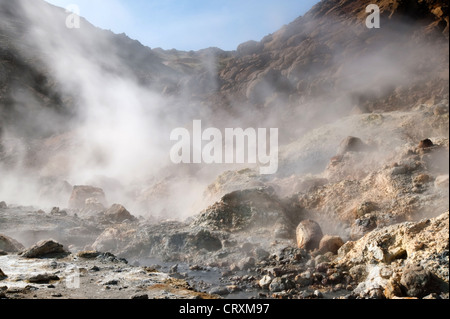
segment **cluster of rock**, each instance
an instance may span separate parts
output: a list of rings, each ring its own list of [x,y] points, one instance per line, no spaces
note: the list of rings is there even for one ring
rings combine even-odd
[[[221,269],[225,286],[215,287],[208,292],[224,295],[243,290],[259,291],[260,297],[287,298],[399,298],[407,297],[422,298],[448,298],[448,213],[433,219],[402,223],[384,227],[377,226],[351,241],[332,234],[324,233],[319,223],[308,218],[304,211],[297,207],[297,218],[302,219],[293,230],[292,208],[276,196],[271,189],[258,189],[233,192],[200,214],[191,222],[167,222],[154,225],[142,225],[138,228],[126,223],[113,226],[107,229],[100,235],[92,246],[94,250],[110,250],[120,255],[133,258],[157,256],[167,261],[190,263],[193,269],[203,269],[203,265]],[[368,202],[361,206],[360,211],[375,209],[373,204]],[[280,235],[278,224],[291,232],[290,236]],[[421,287],[416,281],[423,282]]]
[[[41,241],[26,250],[12,238],[0,235],[0,246],[10,251],[0,255],[0,299],[60,299],[87,298],[102,299],[147,299],[151,298],[180,299],[214,298],[214,296],[196,291],[185,281],[173,278],[152,268],[132,266],[123,258],[119,258],[110,253],[103,253],[95,251],[81,251],[76,254],[71,254],[60,244],[52,240]]]
[[[407,222],[387,227],[368,234],[357,241],[350,241],[344,244],[341,240],[333,241],[331,249],[317,248],[311,251],[303,248],[285,247],[271,254],[258,248],[247,247],[247,257],[236,265],[231,265],[231,271],[225,273],[231,283],[228,287],[238,286],[243,289],[251,287],[260,288],[259,297],[284,298],[301,298],[380,299],[420,298],[431,299],[448,299],[449,251],[449,216],[448,212],[438,217],[415,222]],[[244,270],[253,275],[236,276],[238,270]],[[301,229],[309,226],[312,222],[308,221]],[[324,236],[322,241],[327,241],[330,237]],[[227,294],[226,290],[222,290],[222,294]]]

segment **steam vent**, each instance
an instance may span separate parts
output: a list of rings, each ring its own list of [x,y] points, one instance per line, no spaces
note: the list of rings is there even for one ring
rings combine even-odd
[[[180,50],[191,38],[179,33],[179,49],[158,48],[158,38],[152,38],[154,49],[144,45],[148,39],[134,39],[121,32],[151,36],[167,31],[162,25],[155,30],[141,26],[139,32],[109,31],[84,17],[92,16],[89,6],[61,8],[43,0],[0,0],[0,299],[37,299],[184,299],[180,307],[166,307],[167,314],[209,314],[206,298],[219,302],[231,299],[255,300],[260,305],[284,299],[392,299],[449,299],[449,31],[448,0],[347,0],[297,1],[298,16],[258,38],[251,36],[229,51],[224,36],[211,37],[211,47],[198,50]],[[184,11],[183,27],[203,41],[219,20],[197,11],[195,22],[205,26],[200,37],[192,30],[190,10],[177,8],[170,12]],[[230,7],[231,0],[221,4],[223,14],[233,13],[232,21],[251,21],[251,14],[264,8],[265,0],[251,9]],[[145,17],[134,16],[132,1],[116,0],[131,19],[163,23],[163,13],[140,11]],[[289,11],[287,1],[273,1],[273,16]],[[243,28],[232,35],[234,39],[252,30]],[[259,17],[257,25],[268,24],[270,19]],[[201,10],[218,4],[206,0]],[[273,317],[277,311],[269,307],[267,315]]]

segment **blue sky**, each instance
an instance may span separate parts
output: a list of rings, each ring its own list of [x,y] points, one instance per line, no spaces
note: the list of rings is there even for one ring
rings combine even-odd
[[[161,47],[165,49],[194,50],[215,46],[227,50],[234,50],[240,43],[250,40],[260,40],[266,35],[274,32],[284,25],[307,12],[318,0],[45,0],[48,2],[64,8],[73,3],[79,7],[81,15],[98,27],[111,30],[116,33],[125,33],[129,36],[152,48]]]

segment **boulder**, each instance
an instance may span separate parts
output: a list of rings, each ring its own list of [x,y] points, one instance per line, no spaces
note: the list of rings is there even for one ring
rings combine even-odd
[[[98,257],[101,253],[96,251],[82,251],[77,254],[77,255],[79,258],[88,259],[94,259]]]
[[[396,281],[392,279],[390,280],[389,280],[385,287],[384,294],[387,299],[393,299],[404,296],[403,295],[402,290],[400,284]]]
[[[58,281],[61,279],[57,276],[52,274],[46,273],[44,274],[39,274],[31,277],[27,280],[29,283],[40,284],[47,284],[53,281]]]
[[[429,271],[425,269],[419,264],[407,264],[403,271],[400,282],[405,289],[407,296],[412,297],[422,297],[426,295],[431,282],[431,275]]]
[[[338,155],[343,155],[347,153],[348,152],[360,152],[365,151],[369,148],[368,147],[360,138],[349,136],[341,142],[338,151]]]
[[[316,222],[312,220],[305,220],[300,223],[297,228],[296,232],[297,240],[297,244],[298,248],[302,248],[308,250],[313,250],[318,248],[323,235],[320,225]]]
[[[202,212],[194,221],[192,225],[213,230],[233,232],[232,233],[253,228],[263,228],[270,229],[270,233],[276,229],[280,229],[282,225],[291,225],[286,219],[287,209],[275,193],[274,188],[269,187],[265,188],[249,189],[232,192],[223,196],[221,200],[212,205]]]
[[[69,207],[76,209],[81,209],[85,208],[86,200],[91,199],[95,199],[104,206],[106,206],[106,198],[103,189],[91,186],[74,186],[72,192],[71,196],[69,200]]]
[[[64,249],[63,245],[58,243],[53,240],[44,240],[39,242],[30,248],[26,250],[22,253],[22,257],[27,258],[44,258],[61,257],[66,257],[69,253]]]
[[[306,271],[302,273],[301,273],[295,277],[295,282],[301,287],[306,287],[312,284],[313,282],[313,277],[311,272],[310,271]]]
[[[119,204],[114,204],[105,212],[105,216],[109,219],[116,222],[122,222],[126,220],[128,220],[133,221],[137,219],[123,206]]]
[[[320,254],[324,254],[328,252],[330,252],[336,255],[339,249],[339,248],[343,246],[344,242],[340,237],[336,236],[325,235],[321,240],[319,244],[319,250]]]
[[[0,280],[3,280],[7,278],[7,275],[5,274],[4,273],[0,268]]]
[[[447,174],[448,175],[443,175],[437,176],[434,183],[435,187],[443,189],[448,189],[449,187],[449,175]]]
[[[0,235],[0,250],[4,251],[8,253],[17,253],[25,249],[25,247],[20,243],[13,239],[9,237],[4,235]]]
[[[355,208],[355,214],[357,218],[359,218],[371,213],[374,211],[378,210],[378,206],[376,203],[369,201],[363,201],[359,206]]]
[[[269,286],[269,290],[272,292],[280,292],[287,289],[284,281],[281,277],[277,277],[272,280]]]
[[[61,211],[59,207],[55,207],[51,210],[50,215],[55,216],[67,216],[67,212],[63,210],[62,209]]]
[[[274,293],[278,292],[282,292],[282,291],[291,289],[295,287],[295,283],[286,276],[281,276],[283,277],[277,277],[273,279],[269,286],[269,290]]]
[[[7,209],[8,208],[7,204],[3,201],[1,201],[0,204],[0,209]]]
[[[222,249],[222,245],[221,241],[214,233],[204,229],[202,229],[196,233],[192,235],[188,236],[188,245],[197,249],[204,249],[208,251],[216,251]]]
[[[148,294],[137,294],[132,296],[131,295],[130,299],[137,300],[148,300],[149,298]]]

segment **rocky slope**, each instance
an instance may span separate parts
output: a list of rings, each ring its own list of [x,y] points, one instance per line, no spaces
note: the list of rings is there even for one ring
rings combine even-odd
[[[381,29],[366,29],[365,22],[366,17],[365,8],[371,1],[322,1],[304,16],[258,42],[248,42],[238,47],[236,57],[229,60],[226,66],[220,70],[220,94],[264,108],[260,121],[269,110],[276,110],[271,116],[287,123],[297,123],[293,127],[298,130],[310,128],[315,119],[325,117],[322,111],[327,110],[332,118],[345,115],[352,111],[363,112],[400,110],[410,108],[411,104],[443,97],[448,91],[448,76],[445,71],[448,64],[448,5],[442,1],[377,1],[381,11]]]

